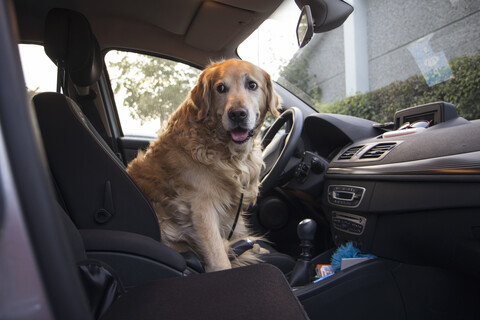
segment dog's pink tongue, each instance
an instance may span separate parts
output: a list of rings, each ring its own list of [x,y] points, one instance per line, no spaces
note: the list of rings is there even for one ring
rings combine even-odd
[[[230,132],[232,139],[237,142],[241,142],[247,139],[248,135],[248,130],[240,129],[235,129]]]

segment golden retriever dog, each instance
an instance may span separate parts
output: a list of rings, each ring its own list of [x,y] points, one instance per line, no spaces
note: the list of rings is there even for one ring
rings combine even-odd
[[[172,116],[156,141],[152,142],[145,153],[141,153],[127,167],[128,172],[150,200],[157,214],[163,242],[179,252],[192,250],[200,258],[207,272],[231,268],[260,261],[257,255],[269,252],[256,244],[253,248],[236,257],[232,253],[231,245],[242,239],[253,238],[244,218],[244,209],[255,203],[259,189],[259,176],[263,163],[258,135],[268,111],[278,117],[279,98],[274,91],[269,74],[249,62],[233,59],[209,65],[201,74],[198,81],[185,100]],[[242,210],[233,233],[229,238],[240,203]]]

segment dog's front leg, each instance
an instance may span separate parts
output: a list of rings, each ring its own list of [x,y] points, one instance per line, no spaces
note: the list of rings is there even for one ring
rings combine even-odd
[[[193,222],[195,230],[197,243],[202,253],[205,263],[205,268],[207,272],[222,270],[231,268],[231,264],[225,249],[224,241],[221,236],[220,232],[218,215],[214,208],[214,206],[203,203],[197,206],[197,208],[193,208]]]

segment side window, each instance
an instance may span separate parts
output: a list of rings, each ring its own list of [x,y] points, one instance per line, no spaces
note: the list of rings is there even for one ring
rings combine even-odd
[[[19,44],[19,49],[26,86],[30,96],[32,97],[37,93],[50,91],[51,92],[56,92],[57,74],[57,68],[53,62],[48,57],[45,53],[44,47],[40,45],[24,44]]]
[[[118,113],[124,135],[129,136],[145,136],[154,137],[168,120],[170,116],[184,100],[196,81],[201,71],[185,64],[166,59],[130,52],[112,50],[106,54],[105,60],[114,93]]]

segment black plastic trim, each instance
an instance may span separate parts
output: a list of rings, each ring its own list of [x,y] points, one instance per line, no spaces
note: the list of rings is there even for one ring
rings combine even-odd
[[[91,319],[90,313],[87,301],[71,251],[65,231],[61,223],[55,200],[53,187],[49,180],[49,175],[37,125],[32,114],[32,109],[27,101],[27,95],[17,46],[18,42],[17,30],[14,24],[15,19],[13,7],[9,1],[1,1],[0,9],[0,112],[5,143],[9,152],[9,157],[22,208],[37,261],[47,292],[48,298],[56,319]]]
[[[376,176],[381,175],[480,175],[480,151],[461,154],[434,158],[397,163],[375,165],[356,167],[347,167],[343,168],[337,167],[330,167],[327,172],[327,175],[365,175],[363,176],[374,175]]]

